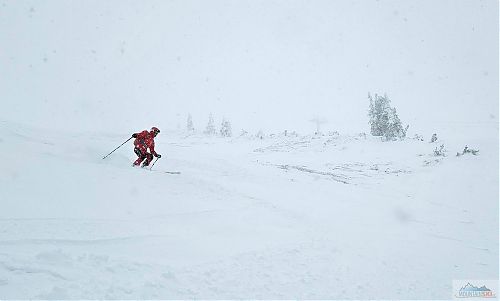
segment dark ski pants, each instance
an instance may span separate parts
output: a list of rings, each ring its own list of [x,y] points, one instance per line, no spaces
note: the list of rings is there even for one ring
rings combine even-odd
[[[134,150],[135,154],[139,157],[138,158],[134,163],[134,165],[138,165],[145,159],[146,159],[143,164],[143,166],[148,166],[153,159],[153,155],[152,154],[147,152],[147,150],[142,149],[135,147]]]

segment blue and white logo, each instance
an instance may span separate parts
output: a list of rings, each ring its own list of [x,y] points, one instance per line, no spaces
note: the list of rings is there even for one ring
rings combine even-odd
[[[454,297],[457,298],[496,298],[496,294],[494,290],[496,290],[496,286],[490,288],[486,285],[485,281],[481,281],[477,280],[478,281],[467,281],[465,286],[462,281],[462,286],[457,286],[459,285],[458,281],[454,281],[455,292]],[[457,290],[458,287],[460,288]]]

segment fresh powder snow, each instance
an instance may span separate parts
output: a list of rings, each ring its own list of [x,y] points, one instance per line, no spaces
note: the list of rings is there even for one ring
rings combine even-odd
[[[458,294],[457,287],[499,290],[485,280],[498,282],[499,250],[498,0],[365,0],[305,1],[301,0],[65,1],[0,0],[0,299],[449,299]],[[137,158],[131,134],[159,127],[155,150],[162,156],[147,168],[131,166]]]

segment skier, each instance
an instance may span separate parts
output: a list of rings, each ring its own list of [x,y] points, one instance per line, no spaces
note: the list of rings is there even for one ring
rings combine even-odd
[[[145,159],[147,159],[143,162],[142,167],[148,166],[151,162],[153,160],[153,156],[158,157],[156,158],[161,158],[161,155],[157,153],[154,149],[155,145],[154,139],[160,131],[157,127],[152,127],[150,131],[145,130],[139,133],[132,134],[132,137],[135,138],[134,145],[135,146],[134,151],[139,158],[133,163],[133,166],[137,166]],[[150,149],[150,153],[147,152],[148,148]]]

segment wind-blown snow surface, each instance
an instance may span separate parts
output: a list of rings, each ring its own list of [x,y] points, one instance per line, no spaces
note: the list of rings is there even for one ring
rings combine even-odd
[[[447,134],[438,134],[440,142],[429,144],[430,132],[424,141],[411,139],[385,143],[371,136],[269,137],[262,140],[243,137],[228,139],[163,131],[157,139],[157,151],[163,155],[152,172],[129,166],[134,158],[131,141],[104,161],[100,158],[128,138],[128,134],[52,132],[1,121],[0,126],[0,152],[4,161],[0,173],[0,298],[89,298],[391,298],[451,298],[453,279],[498,279],[498,123],[485,124],[473,135],[454,129]],[[466,145],[480,149],[479,155],[454,156]],[[431,154],[443,142],[448,150],[448,157],[436,157]],[[180,175],[165,174],[161,171],[182,171]]]

